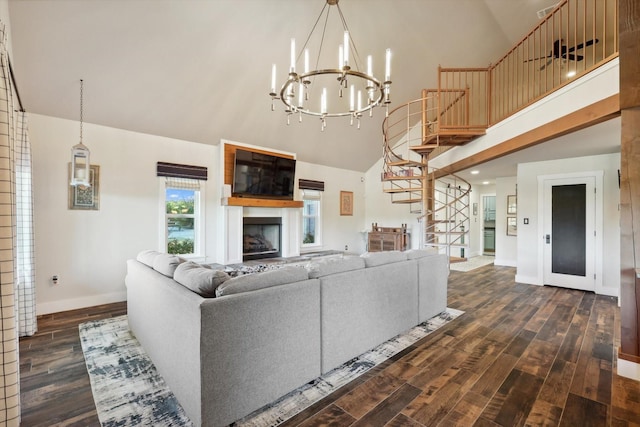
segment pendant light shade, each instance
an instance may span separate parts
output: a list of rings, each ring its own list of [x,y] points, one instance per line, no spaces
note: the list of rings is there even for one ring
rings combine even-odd
[[[83,80],[80,80],[80,142],[72,147],[71,176],[70,185],[75,186],[90,186],[90,150],[82,143],[83,131]]]
[[[71,185],[74,186],[80,185],[85,186],[90,186],[89,174],[90,172],[90,152],[86,146],[81,142],[72,147],[72,169]]]

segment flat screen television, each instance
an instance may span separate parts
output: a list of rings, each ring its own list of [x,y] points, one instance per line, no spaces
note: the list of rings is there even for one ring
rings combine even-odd
[[[296,160],[294,159],[237,149],[235,155],[234,173],[232,189],[233,196],[240,197],[272,198],[293,200],[295,169]]]

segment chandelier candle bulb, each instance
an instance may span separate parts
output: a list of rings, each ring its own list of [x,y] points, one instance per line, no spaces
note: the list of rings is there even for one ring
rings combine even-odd
[[[343,44],[344,46],[343,67],[348,69],[349,65],[349,33],[348,31],[344,31],[344,40]]]
[[[292,38],[291,40],[291,44],[290,63],[290,71],[291,73],[295,73],[295,64],[296,60],[295,55],[295,38]]]
[[[344,67],[344,49],[342,44],[339,45],[339,49],[338,56],[339,56],[338,61],[338,68],[341,69]]]
[[[276,93],[276,64],[272,64],[272,68],[271,85],[271,90],[270,95],[273,97],[277,96]]]
[[[391,51],[388,47],[386,50],[385,75],[385,82],[390,82],[391,58]]]
[[[327,113],[327,93],[326,88],[323,88],[322,94],[321,97],[321,114],[323,114],[323,115]]]

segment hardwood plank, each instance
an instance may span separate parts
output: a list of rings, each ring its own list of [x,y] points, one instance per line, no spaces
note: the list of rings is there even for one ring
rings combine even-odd
[[[529,373],[513,369],[507,378],[493,397],[482,414],[482,417],[504,426],[516,426],[523,425],[527,418],[535,402],[539,391],[543,383],[543,379]]]
[[[352,416],[344,411],[340,408],[334,405],[330,405],[315,415],[299,425],[300,427],[321,426],[344,427],[352,425],[355,420]]]
[[[560,345],[543,341],[536,338],[529,345],[514,368],[545,379],[552,365],[558,351]]]
[[[597,426],[602,426],[607,425],[607,405],[571,393],[568,397],[566,405],[559,426],[562,427],[569,427],[580,426],[584,427]]]
[[[386,427],[423,427],[423,425],[412,419],[403,414],[399,414],[390,421],[390,422],[386,424]]]
[[[355,427],[373,426],[383,426],[397,415],[407,405],[420,394],[420,390],[408,384],[404,384],[403,386],[360,419],[352,425]]]
[[[556,359],[553,364],[549,373],[543,385],[539,395],[537,399],[558,408],[562,408],[566,401],[569,391],[576,366],[574,363],[568,362],[561,359]]]
[[[456,404],[453,409],[443,418],[439,425],[444,427],[451,426],[466,426],[473,425],[478,419],[487,403],[489,402],[489,397],[470,391],[463,396]]]

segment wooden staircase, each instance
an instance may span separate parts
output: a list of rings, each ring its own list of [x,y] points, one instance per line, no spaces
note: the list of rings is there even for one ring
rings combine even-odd
[[[468,126],[469,114],[458,111],[469,98],[469,90],[452,89],[446,92],[455,96],[447,98],[448,105],[440,106],[441,90],[423,90],[422,98],[410,102],[391,111],[383,124],[383,154],[384,162],[382,175],[383,191],[390,194],[392,203],[406,204],[422,224],[422,247],[436,247],[447,253],[452,261],[465,259],[465,250],[468,251],[470,218],[469,209],[470,184],[458,176],[450,175],[435,179],[435,169],[429,166],[429,160],[453,147],[463,145],[484,134],[487,126]],[[463,122],[452,122],[452,116]]]

